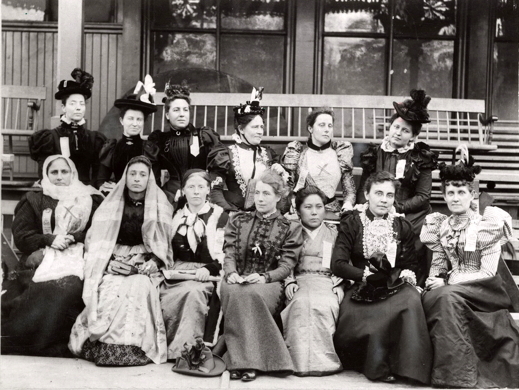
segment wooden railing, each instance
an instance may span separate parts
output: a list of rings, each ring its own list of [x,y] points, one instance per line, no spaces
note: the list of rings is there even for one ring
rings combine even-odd
[[[394,112],[393,101],[403,101],[403,97],[388,96],[316,95],[297,94],[293,95],[277,94],[265,94],[261,104],[266,108],[265,119],[265,142],[285,143],[295,139],[303,140],[307,138],[306,116],[311,108],[325,106],[333,108],[335,114],[334,137],[355,142],[380,142],[386,134],[389,119]],[[491,128],[483,126],[478,119],[479,114],[484,113],[485,105],[484,100],[449,99],[432,99],[429,105],[431,123],[424,125],[419,138],[433,147],[444,148],[451,148],[461,142],[466,143],[471,149],[490,150],[496,149],[495,145],[490,144]],[[250,94],[209,93],[192,93],[192,121],[195,126],[210,126],[221,135],[224,141],[234,133],[233,115],[233,107],[250,99]],[[159,106],[159,110],[151,119],[151,129],[160,128],[164,130],[165,122],[162,103],[163,93],[157,93],[155,100]]]

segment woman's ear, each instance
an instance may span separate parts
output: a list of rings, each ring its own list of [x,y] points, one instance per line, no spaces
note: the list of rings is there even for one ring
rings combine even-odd
[[[61,106],[63,114],[64,112],[65,114],[66,107],[63,103]]]
[[[308,131],[311,135],[312,133],[312,127],[310,126],[308,126]]]
[[[121,125],[123,125],[123,118],[119,117],[119,122],[120,120]]]

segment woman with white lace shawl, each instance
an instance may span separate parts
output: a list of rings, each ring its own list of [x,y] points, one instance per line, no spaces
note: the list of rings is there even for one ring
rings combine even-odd
[[[438,213],[427,215],[420,238],[433,252],[432,264],[426,284],[426,291],[423,297],[423,304],[434,350],[434,358],[431,384],[444,387],[486,388],[493,387],[519,387],[519,331],[508,311],[512,303],[497,272],[501,251],[501,241],[511,237],[511,216],[497,207],[487,207],[482,216],[471,207],[474,197],[474,177],[482,168],[473,165],[473,158],[468,156],[467,148],[462,148],[462,158],[457,164],[449,166],[440,163],[441,190],[452,215],[448,216]]]
[[[92,187],[84,185],[79,181],[76,167],[72,160],[61,155],[48,156],[43,165],[42,192],[29,192],[21,200],[17,206],[12,228],[15,244],[23,253],[20,263],[20,269],[17,273],[17,280],[5,280],[3,286],[7,293],[2,298],[2,354],[22,354],[52,356],[66,356],[70,354],[66,346],[74,319],[84,307],[81,297],[83,285],[83,242],[94,211],[102,200],[102,195]],[[19,292],[17,287],[23,287],[23,276],[33,277],[26,289]],[[37,269],[34,273],[30,269]]]
[[[86,307],[77,319],[70,337],[69,348],[76,355],[92,361],[99,365],[142,365],[152,362],[158,364],[166,361],[166,334],[160,306],[158,286],[162,280],[159,268],[172,264],[171,239],[172,208],[165,195],[157,185],[148,158],[141,156],[130,159],[122,178],[105,200],[94,217],[86,242],[85,284],[83,297]]]

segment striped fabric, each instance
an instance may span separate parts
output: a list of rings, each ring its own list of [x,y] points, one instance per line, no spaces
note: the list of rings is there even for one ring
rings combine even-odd
[[[421,241],[433,251],[432,263],[429,275],[433,277],[448,273],[450,268],[447,284],[453,284],[486,278],[496,274],[501,251],[501,245],[512,237],[512,220],[510,215],[497,207],[486,207],[483,217],[470,210],[467,214],[459,216],[452,215],[448,217],[439,213],[428,214],[420,236]],[[467,238],[471,233],[476,235],[475,250],[466,250],[471,248],[466,248]]]

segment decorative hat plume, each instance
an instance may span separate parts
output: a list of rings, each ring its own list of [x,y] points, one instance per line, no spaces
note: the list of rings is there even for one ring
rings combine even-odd
[[[244,104],[240,104],[240,105],[233,108],[234,114],[238,117],[248,115],[264,115],[265,109],[260,106],[260,102],[262,98],[264,87],[259,87],[257,90],[254,86],[251,93],[250,101],[248,101]]]
[[[424,90],[413,89],[410,93],[411,99],[406,99],[401,103],[393,102],[394,107],[400,117],[407,121],[411,122],[428,123],[430,122],[429,115],[427,109],[428,104],[431,100],[431,97],[427,95]]]
[[[480,173],[482,169],[479,165],[474,165],[475,160],[469,153],[467,146],[461,143],[454,151],[453,160],[458,150],[460,153],[460,159],[451,165],[448,165],[443,162],[439,164],[440,176],[440,180],[444,182],[449,181],[466,181],[470,182],[474,181],[476,175]]]

